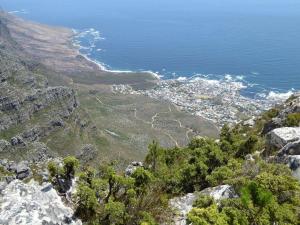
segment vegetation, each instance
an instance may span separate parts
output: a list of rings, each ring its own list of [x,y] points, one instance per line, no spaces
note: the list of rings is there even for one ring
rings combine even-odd
[[[300,125],[300,113],[291,113],[293,114],[289,114],[286,119],[285,122],[285,124],[286,126],[295,127]]]
[[[201,194],[188,215],[188,222],[197,225],[206,225],[210,224],[231,225],[243,224],[248,225],[283,224],[299,224],[300,214],[300,183],[292,177],[290,169],[286,165],[268,163],[261,159],[257,151],[264,148],[264,137],[257,133],[256,127],[250,129],[240,125],[231,128],[225,124],[222,130],[218,141],[207,138],[194,138],[187,147],[167,149],[163,148],[155,141],[149,145],[149,151],[144,161],[144,166],[137,168],[130,176],[126,176],[123,172],[119,170],[117,162],[106,163],[94,168],[83,166],[76,173],[77,161],[73,157],[65,158],[63,166],[59,167],[52,163],[48,166],[52,177],[61,176],[66,177],[70,174],[79,176],[77,193],[73,201],[77,203],[76,215],[89,224],[114,224],[118,225],[125,224],[133,224],[152,225],[166,223],[172,219],[172,212],[168,207],[169,199],[176,196],[224,184],[231,185],[237,194],[236,198],[228,199],[217,202],[211,197]],[[270,118],[277,113],[269,111],[266,117]],[[248,154],[252,154],[252,160],[244,160]]]

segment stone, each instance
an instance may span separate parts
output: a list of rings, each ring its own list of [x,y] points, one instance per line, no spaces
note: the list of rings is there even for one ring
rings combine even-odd
[[[273,130],[267,134],[267,139],[268,147],[272,148],[273,147],[281,149],[282,148],[287,144],[295,141],[300,140],[300,127],[281,127],[283,128],[278,128]]]
[[[8,184],[12,182],[12,181],[16,179],[16,177],[14,176],[8,176],[4,179],[6,179],[6,183],[8,183]]]
[[[22,138],[24,142],[24,140],[32,142],[38,139],[40,134],[40,131],[38,127],[35,127],[29,130],[27,130],[22,133]]]
[[[16,171],[17,179],[20,179],[21,180],[26,178],[29,177],[31,172],[29,166],[28,168],[28,163],[29,162],[24,161],[20,162],[17,166]]]
[[[17,164],[14,162],[9,162],[7,165],[6,169],[11,172],[14,172],[15,173],[17,169]]]
[[[130,176],[134,173],[137,168],[142,167],[143,167],[143,163],[141,162],[139,162],[133,161],[130,165],[129,164],[125,170],[125,176]]]
[[[173,218],[173,221],[175,225],[186,225],[186,221],[188,213],[190,212],[193,207],[193,204],[196,200],[200,194],[208,195],[212,197],[218,202],[223,199],[234,198],[238,197],[234,190],[232,186],[226,185],[221,185],[219,186],[205,189],[200,192],[192,193],[190,193],[182,197],[177,197],[170,200],[169,204],[171,208],[175,210],[176,213]]]
[[[0,159],[0,165],[6,168],[7,167],[8,161],[7,159]]]
[[[270,121],[265,124],[263,129],[262,134],[264,135],[275,129],[283,126],[283,120],[279,118],[275,117],[277,118],[274,118]]]
[[[87,144],[82,147],[77,155],[77,158],[80,159],[81,162],[86,163],[96,158],[97,154],[97,150],[96,149],[93,145],[89,144]]]
[[[234,198],[238,197],[235,192],[233,188],[229,185],[219,185],[221,186],[211,187],[207,188],[201,191],[200,194],[208,195],[212,197],[217,201],[219,201],[223,199]]]
[[[290,155],[292,156],[287,156],[285,160],[285,162],[289,167],[292,171],[292,173],[293,177],[294,177],[298,180],[300,181],[300,155]]]
[[[50,122],[51,126],[56,127],[63,127],[64,126],[64,122],[60,117],[59,119],[55,119]]]
[[[10,146],[11,146],[9,142],[5,140],[1,139],[0,142],[0,152],[2,152],[7,151]]]
[[[253,117],[243,122],[243,125],[246,126],[253,127],[255,124],[255,118]]]
[[[300,140],[296,141],[286,144],[278,153],[279,158],[280,157],[284,155],[300,155]]]
[[[15,224],[58,224],[62,225],[66,224],[77,225],[81,225],[82,221],[74,219],[74,213],[72,209],[64,205],[63,201],[52,186],[52,185],[48,183],[41,185],[34,181],[30,181],[27,185],[18,179],[5,186],[7,187],[2,191],[2,195],[0,209],[0,224],[6,225]]]
[[[14,146],[25,146],[26,145],[22,138],[23,137],[18,136],[14,136],[16,137],[11,138],[11,145]]]
[[[53,153],[50,150],[46,145],[45,143],[41,142],[35,142],[32,144],[31,157],[31,161],[35,163],[42,162],[43,162],[49,159],[54,157]]]
[[[2,181],[1,183],[0,181],[0,195],[5,188],[6,188],[7,184],[7,183]]]
[[[175,225],[185,225],[188,213],[190,212],[193,207],[193,204],[196,200],[198,196],[198,195],[194,193],[190,193],[182,197],[179,197],[171,199],[169,203],[170,207],[176,211],[176,214],[173,219]]]

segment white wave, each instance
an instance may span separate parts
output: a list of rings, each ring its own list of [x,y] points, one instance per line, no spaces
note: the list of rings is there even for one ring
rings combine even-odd
[[[177,80],[183,82],[181,81],[186,81],[187,79],[187,77],[181,77],[183,76],[179,77],[178,76]]]
[[[240,80],[244,80],[245,76],[241,75],[239,75],[235,77],[237,78],[235,79]]]
[[[233,80],[232,75],[228,74],[225,74],[225,80],[228,81],[232,81]]]
[[[290,90],[290,91],[284,93],[280,92],[270,91],[266,97],[267,100],[278,101],[276,100],[283,101],[289,98],[294,92]]]
[[[7,12],[10,14],[28,14],[28,11],[25,9],[20,9],[22,10],[17,10]]]

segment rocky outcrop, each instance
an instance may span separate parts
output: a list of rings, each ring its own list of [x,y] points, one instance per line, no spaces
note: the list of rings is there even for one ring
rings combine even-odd
[[[85,145],[81,148],[81,149],[77,155],[77,157],[81,162],[86,163],[94,159],[97,155],[97,150],[93,145],[89,144]]]
[[[283,128],[279,128],[275,129],[268,133],[267,138],[268,147],[273,147],[281,149],[289,143],[292,142],[299,140],[300,140],[300,127],[281,127]]]
[[[10,146],[10,143],[8,141],[4,140],[0,140],[0,152],[3,152],[8,150]]]
[[[219,185],[221,186],[211,187],[207,188],[201,191],[200,194],[208,195],[214,198],[215,201],[219,201],[223,199],[234,198],[238,197],[237,196],[233,188],[234,187],[232,187],[228,185]]]
[[[53,105],[60,103],[60,109],[55,111],[56,116],[59,116],[63,118],[68,118],[74,110],[78,105],[74,90],[66,87],[47,87],[49,88],[35,90],[31,93],[27,95],[21,96],[17,96],[12,93],[11,97],[7,96],[0,98],[0,110],[5,116],[0,116],[0,131],[5,130],[14,125],[26,122],[28,120],[36,113]],[[53,126],[62,126],[63,122],[59,121],[51,121]]]
[[[0,214],[0,224],[6,225],[15,224],[68,224],[79,225],[83,223],[79,220],[74,219],[73,215],[74,213],[72,209],[64,205],[61,199],[57,193],[53,188],[51,184],[47,183],[41,186],[37,182],[31,181],[30,183],[26,184],[18,180],[15,180],[6,186],[1,195]]]
[[[285,126],[285,122],[289,114],[296,113],[300,113],[300,93],[295,93],[289,100],[278,109],[278,115],[265,124],[263,129],[262,134],[266,134],[275,129],[278,128]]]
[[[217,202],[223,199],[234,198],[238,197],[234,190],[232,186],[226,185],[219,185],[221,186],[207,188],[199,192],[194,193],[190,193],[182,197],[179,197],[171,199],[169,205],[174,209],[176,213],[173,220],[175,225],[186,225],[186,219],[189,212],[190,212],[193,207],[193,203],[195,202],[199,195],[208,195],[214,198],[216,202]]]
[[[300,155],[291,155],[284,157],[285,159],[285,163],[289,166],[292,171],[292,173],[293,177],[294,177],[298,180],[300,181]]]
[[[282,163],[288,165],[292,171],[293,176],[300,181],[300,127],[283,127],[275,129],[268,133],[267,138],[267,147],[272,150],[273,149],[279,149],[276,156],[268,159],[270,161],[274,161],[277,163]]]
[[[5,159],[1,159],[0,161],[0,165],[4,171],[8,174],[11,174],[8,176],[4,177],[6,182],[8,183],[15,179],[19,179],[22,180],[31,176],[31,170],[29,166],[29,162],[27,161],[22,161],[18,163],[11,161],[9,161]]]
[[[137,162],[136,161],[132,162],[130,165],[129,164],[125,170],[125,174],[126,176],[130,176],[134,173],[137,168],[142,167],[143,167],[143,163],[141,162]]]

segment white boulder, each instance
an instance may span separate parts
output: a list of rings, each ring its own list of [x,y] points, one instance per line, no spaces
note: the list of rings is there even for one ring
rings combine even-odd
[[[200,192],[194,193],[190,193],[182,197],[178,197],[171,199],[169,203],[171,207],[172,208],[176,211],[176,215],[175,215],[173,220],[175,225],[186,225],[186,221],[188,213],[190,212],[193,207],[193,204],[201,193],[203,195],[208,195],[214,198],[215,201],[217,202],[223,199],[233,198],[238,197],[232,187],[228,185],[221,185],[219,186],[204,189]]]
[[[278,128],[273,130],[268,133],[267,138],[269,146],[272,147],[282,148],[287,144],[295,141],[300,140],[300,127],[281,127],[283,128]]]
[[[49,183],[42,186],[35,181],[31,181],[27,184],[26,184],[19,180],[15,180],[8,184],[2,192],[0,200],[0,224],[6,225],[15,224],[25,225],[26,224],[40,225],[45,224],[58,224],[62,225],[65,224],[80,225],[83,223],[79,220],[73,220],[73,210],[70,208],[64,205],[60,197]]]

